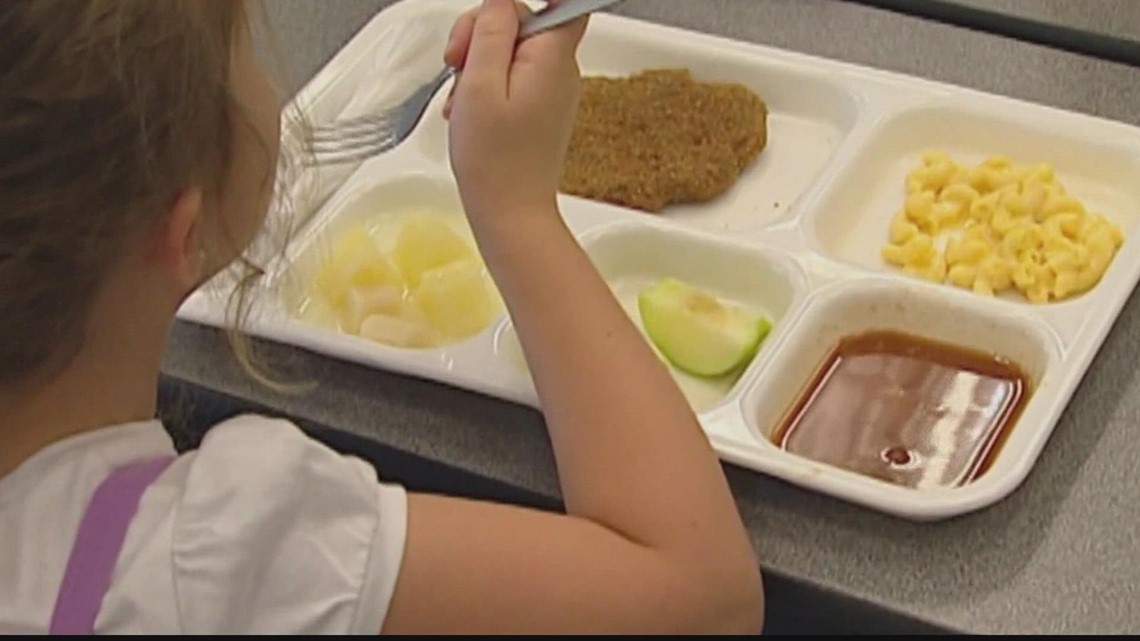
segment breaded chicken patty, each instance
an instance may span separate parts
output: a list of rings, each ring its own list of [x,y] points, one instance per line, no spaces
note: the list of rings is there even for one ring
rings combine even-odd
[[[588,77],[583,79],[582,97],[560,186],[565,193],[656,213],[671,203],[692,203],[710,201],[729,189],[748,165],[761,153],[767,142],[767,106],[757,95],[742,85],[696,82],[686,69],[649,70],[627,78]]]

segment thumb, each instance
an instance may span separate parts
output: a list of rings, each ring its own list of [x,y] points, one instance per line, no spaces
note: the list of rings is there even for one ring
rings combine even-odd
[[[524,40],[518,47],[518,57],[524,60],[547,59],[552,58],[575,59],[578,47],[587,29],[589,18],[588,14],[547,32],[541,33]]]
[[[513,60],[519,27],[519,19],[514,0],[485,0],[476,17],[464,71],[464,78],[467,83],[484,86],[493,90],[496,94],[506,95],[511,64]]]
[[[560,45],[566,48],[568,54],[572,54],[576,52],[587,30],[591,14],[587,14],[561,27],[556,33],[558,34]]]

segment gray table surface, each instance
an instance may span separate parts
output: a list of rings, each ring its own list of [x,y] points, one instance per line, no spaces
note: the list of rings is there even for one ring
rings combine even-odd
[[[1049,23],[1053,23],[1118,37],[1140,40],[1140,3],[1135,0],[952,0],[956,3],[995,11]]]
[[[1134,478],[1140,445],[1133,436],[1140,422],[1140,296],[1132,298],[1062,419],[1031,477],[1015,494],[987,511],[949,522],[924,526],[893,519],[735,468],[727,469],[732,487],[765,569],[954,629],[979,633],[1140,632],[1140,608],[1135,607],[1140,576],[1140,543],[1131,507],[1140,503],[1140,485]],[[1140,125],[1140,70],[828,0],[630,0],[620,11],[631,16],[927,77]],[[174,329],[165,369],[168,374],[317,421],[370,436],[386,444],[554,497],[558,492],[552,457],[537,413],[468,393],[339,362],[283,346],[266,345],[262,353],[279,372],[321,382],[319,391],[301,396],[280,396],[249,382],[235,366],[220,332],[180,323]],[[381,0],[277,0],[267,5],[283,46],[286,84],[294,90],[387,1]]]

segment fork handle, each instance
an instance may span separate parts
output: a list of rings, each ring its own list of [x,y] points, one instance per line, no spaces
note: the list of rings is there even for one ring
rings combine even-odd
[[[541,10],[523,19],[519,34],[519,40],[542,32],[560,26],[577,18],[609,7],[617,4],[623,0],[563,0],[556,4],[549,4]]]

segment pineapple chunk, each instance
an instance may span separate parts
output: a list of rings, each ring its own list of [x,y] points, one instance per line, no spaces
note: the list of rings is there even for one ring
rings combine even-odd
[[[431,346],[433,338],[431,328],[423,324],[404,318],[383,314],[375,314],[364,319],[360,326],[360,336],[373,341],[397,347],[412,348],[419,348]]]
[[[470,245],[443,220],[427,216],[417,216],[408,220],[402,227],[393,251],[393,260],[412,290],[418,287],[425,272],[455,262],[474,258],[474,253]]]
[[[361,225],[348,230],[338,238],[320,269],[315,282],[315,289],[333,308],[345,309],[350,291],[354,288],[373,288],[386,285],[402,291],[403,283],[399,274],[381,251],[365,227]]]
[[[481,331],[490,324],[496,311],[480,266],[474,260],[454,262],[423,273],[419,286],[414,295],[414,301],[429,321],[442,335],[455,339],[467,338]]]
[[[361,329],[361,324],[367,317],[377,314],[397,314],[402,306],[403,292],[391,285],[385,284],[378,285],[354,286],[348,292],[341,316],[341,326],[344,331],[351,333],[356,333]]]

